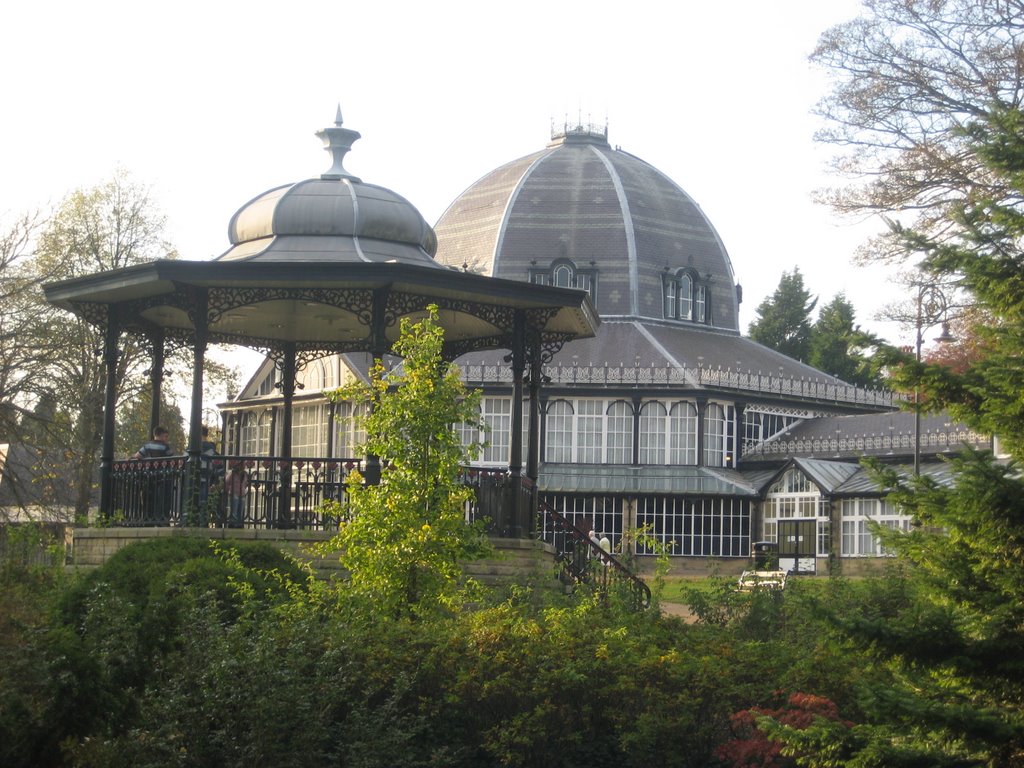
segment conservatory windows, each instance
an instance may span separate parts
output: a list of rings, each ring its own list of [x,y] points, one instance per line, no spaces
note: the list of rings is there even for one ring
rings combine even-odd
[[[669,464],[697,465],[697,448],[698,418],[696,406],[692,403],[686,402],[677,402],[672,405],[669,415],[670,439]]]
[[[365,412],[365,406],[346,401],[341,401],[336,404],[334,425],[333,456],[339,458],[356,458],[359,452],[358,447],[365,442],[366,437],[361,418]]]
[[[567,463],[572,461],[573,447],[573,431],[574,410],[572,404],[565,400],[558,400],[549,404],[547,411],[546,447],[545,460],[550,462]]]
[[[729,466],[731,458],[729,444],[730,444],[726,410],[723,406],[717,403],[708,403],[705,409],[704,422],[704,439],[703,462],[704,466],[717,467]]]
[[[910,529],[910,515],[901,514],[896,506],[884,500],[876,499],[855,498],[843,500],[841,504],[841,555],[854,557],[888,556],[894,554],[883,546],[874,534],[872,523],[883,527],[906,532]]]
[[[656,401],[650,401],[643,404],[640,411],[639,436],[639,462],[643,464],[660,465],[666,464],[666,455],[668,428],[668,411],[663,403]]]
[[[314,457],[320,457],[326,455],[326,439],[324,409],[322,404],[298,406],[293,409],[292,434],[292,452],[293,456]]]
[[[622,464],[630,464],[633,460],[633,408],[629,403],[620,400],[610,404],[606,412],[607,442],[605,461],[609,463]]]
[[[762,508],[763,526],[763,539],[767,541],[778,541],[778,524],[780,520],[802,519],[815,521],[817,556],[828,556],[831,545],[831,539],[828,512],[829,507],[827,499],[823,498],[819,488],[802,472],[795,468],[790,468],[769,488]]]

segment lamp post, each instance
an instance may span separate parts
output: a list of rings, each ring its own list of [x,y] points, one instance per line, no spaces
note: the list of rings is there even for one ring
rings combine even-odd
[[[922,284],[917,289],[915,326],[916,330],[915,347],[915,356],[917,363],[921,362],[923,338],[924,332],[935,325],[941,323],[941,334],[934,340],[940,343],[947,343],[955,339],[950,332],[947,315],[948,311],[948,302],[942,291],[935,284]],[[920,475],[920,434],[921,430],[920,387],[915,384],[914,393],[914,444],[913,471],[915,476]]]

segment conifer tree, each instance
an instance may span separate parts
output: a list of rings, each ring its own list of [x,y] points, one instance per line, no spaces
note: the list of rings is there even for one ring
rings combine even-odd
[[[928,409],[945,409],[977,430],[997,436],[1012,461],[1002,461],[985,452],[968,452],[951,462],[951,482],[940,483],[927,476],[905,477],[892,468],[878,470],[881,486],[895,489],[891,499],[913,517],[916,527],[906,534],[878,529],[878,536],[910,566],[906,600],[894,613],[833,617],[847,637],[865,649],[890,673],[884,684],[866,685],[860,695],[867,721],[842,732],[827,724],[799,732],[777,724],[771,731],[808,765],[911,766],[1024,766],[1024,484],[1018,463],[1024,453],[1024,134],[1024,115],[1018,110],[997,109],[965,130],[973,153],[1005,189],[997,198],[983,192],[965,198],[955,215],[960,235],[940,239],[917,231],[896,231],[906,248],[925,254],[923,267],[936,277],[959,275],[961,286],[986,313],[981,356],[967,370],[957,371],[889,348],[879,356],[894,366],[896,383],[919,387]]]
[[[775,291],[756,308],[757,318],[751,323],[748,333],[751,339],[797,360],[807,361],[810,353],[811,323],[810,316],[816,305],[817,301],[804,286],[803,277],[798,267],[794,267],[792,272],[784,272]]]
[[[850,383],[862,386],[877,386],[881,383],[878,374],[873,372],[870,360],[862,351],[867,347],[876,345],[877,341],[867,333],[863,332],[855,322],[855,309],[841,292],[830,302],[819,310],[819,315],[811,330],[808,363],[817,369]]]

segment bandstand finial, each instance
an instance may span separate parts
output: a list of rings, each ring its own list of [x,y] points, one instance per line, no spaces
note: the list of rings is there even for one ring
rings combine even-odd
[[[321,179],[328,179],[332,180],[349,179],[357,182],[361,180],[347,171],[343,165],[344,157],[351,148],[353,143],[361,137],[361,133],[343,127],[342,113],[339,104],[337,108],[334,126],[328,127],[319,131],[315,134],[324,142],[325,148],[332,156],[332,167],[326,172],[321,175]]]

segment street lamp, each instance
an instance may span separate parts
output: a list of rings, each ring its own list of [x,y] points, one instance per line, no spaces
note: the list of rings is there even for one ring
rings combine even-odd
[[[946,297],[940,289],[932,283],[919,286],[916,301],[916,336],[915,351],[916,361],[920,364],[924,331],[941,323],[941,333],[934,341],[941,343],[952,342],[954,338],[949,329],[948,316],[948,303]],[[916,477],[920,472],[920,396],[919,385],[915,385],[914,394],[914,443],[913,472]]]

